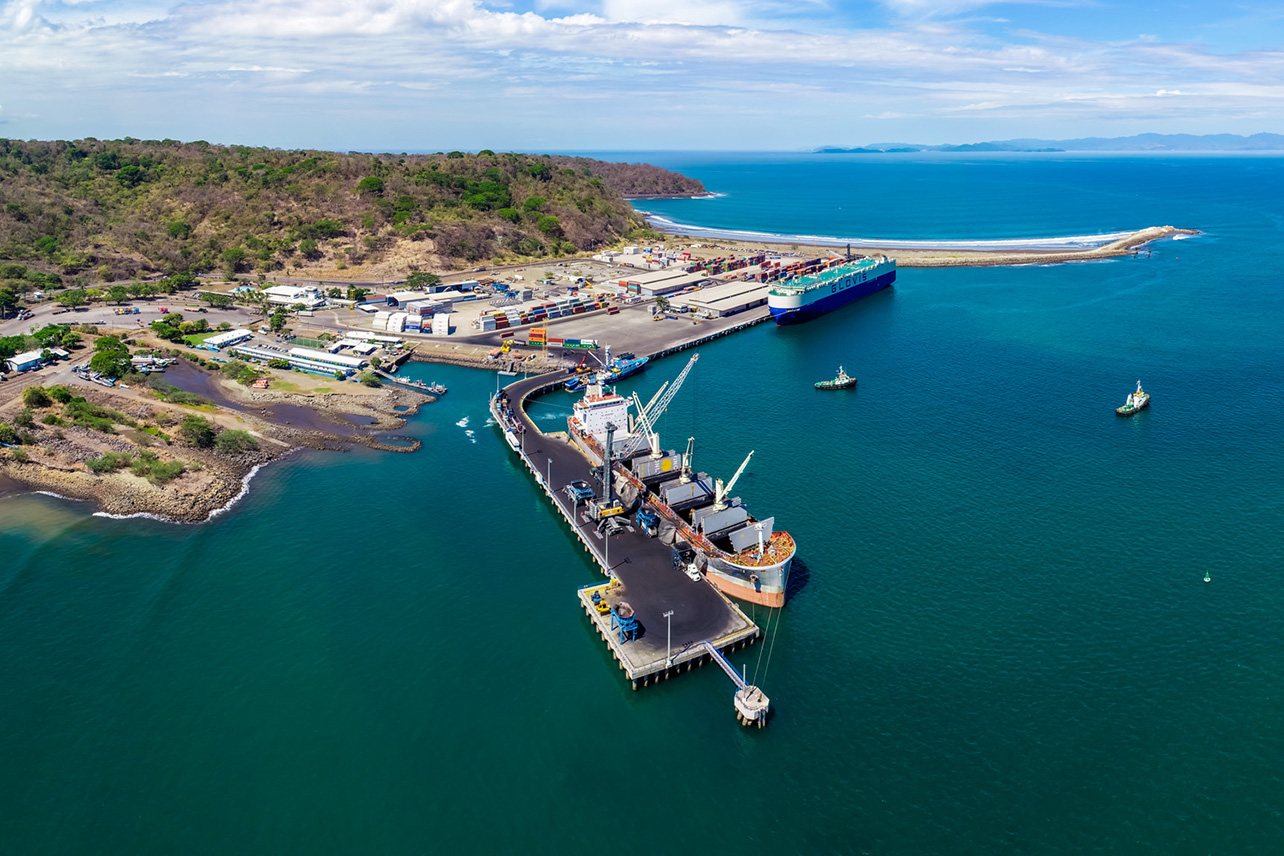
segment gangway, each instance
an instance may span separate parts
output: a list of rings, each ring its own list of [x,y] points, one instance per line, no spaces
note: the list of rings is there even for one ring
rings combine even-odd
[[[756,724],[759,728],[764,727],[769,707],[769,698],[756,686],[749,685],[739,673],[713,644],[711,640],[705,640],[702,644],[712,661],[718,664],[737,686],[734,701],[738,720],[745,726]]]

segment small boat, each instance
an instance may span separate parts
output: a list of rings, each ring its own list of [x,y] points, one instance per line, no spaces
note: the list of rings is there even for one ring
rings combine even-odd
[[[447,392],[447,387],[439,383],[433,382],[428,388],[429,392],[434,395],[440,396]]]
[[[1136,391],[1129,394],[1126,400],[1125,405],[1118,407],[1115,411],[1118,416],[1131,416],[1148,406],[1150,402],[1150,394],[1143,391],[1140,381],[1138,379]]]
[[[831,380],[821,381],[815,383],[815,388],[819,390],[833,390],[850,388],[857,384],[857,379],[849,376],[845,372],[841,365],[835,378]]]

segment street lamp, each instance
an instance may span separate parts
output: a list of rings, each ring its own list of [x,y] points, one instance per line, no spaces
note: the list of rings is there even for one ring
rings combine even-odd
[[[675,611],[671,610],[663,614],[667,621],[666,657],[666,667],[673,666],[671,654],[671,618]]]

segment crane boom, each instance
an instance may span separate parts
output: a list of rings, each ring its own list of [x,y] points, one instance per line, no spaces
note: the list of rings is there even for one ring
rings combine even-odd
[[[633,398],[638,406],[637,424],[641,428],[622,450],[621,458],[628,458],[640,447],[645,437],[651,443],[653,455],[659,457],[658,438],[654,431],[654,424],[659,415],[665,410],[682,385],[699,356],[698,353],[692,356],[684,368],[674,380],[654,396],[645,408],[641,407],[640,402],[635,393]]]
[[[726,497],[734,487],[739,478],[755,453],[752,449],[734,475],[730,482],[724,486],[721,479],[715,480],[715,496],[714,509],[720,511],[726,507]]]

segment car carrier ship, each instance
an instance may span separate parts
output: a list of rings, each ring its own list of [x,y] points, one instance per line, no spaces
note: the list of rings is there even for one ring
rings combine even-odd
[[[652,430],[653,418],[663,412],[699,356],[693,356],[673,384],[665,384],[646,407],[635,395],[628,399],[596,383],[588,385],[568,420],[568,436],[594,466],[612,474],[614,491],[607,515],[633,515],[638,527],[674,547],[675,562],[683,562],[692,574],[700,573],[728,596],[777,608],[785,604],[787,577],[797,548],[789,533],[775,529],[774,518],[758,519],[752,516],[739,498],[729,494],[753,455],[751,451],[729,483],[691,469],[693,438],[683,454],[660,448],[658,435]]]
[[[768,307],[778,326],[808,320],[871,294],[891,285],[896,278],[896,261],[885,256],[857,258],[836,258],[820,269],[799,277],[778,282],[768,293]]]

